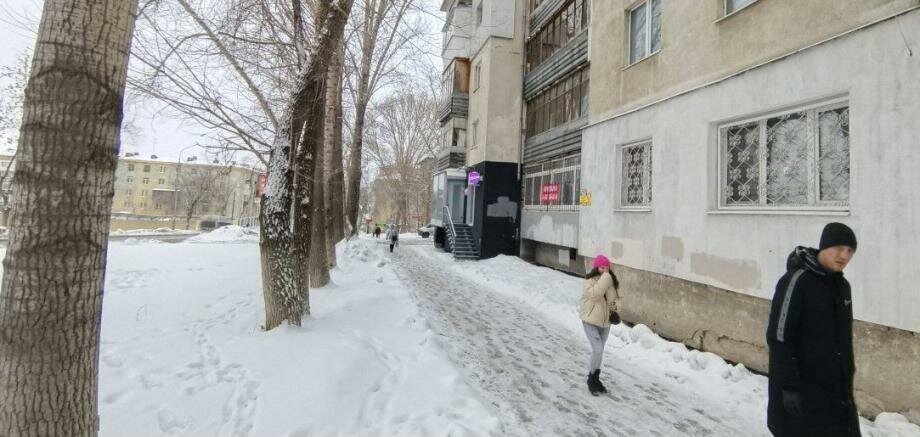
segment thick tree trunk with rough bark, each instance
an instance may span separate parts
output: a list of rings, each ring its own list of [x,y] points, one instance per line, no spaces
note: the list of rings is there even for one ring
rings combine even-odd
[[[291,254],[292,250],[291,213],[293,176],[290,166],[291,145],[289,140],[291,133],[291,116],[287,114],[283,129],[276,134],[276,144],[271,153],[265,190],[260,204],[260,248],[263,297],[266,314],[263,329],[270,330],[280,325],[285,320],[294,325],[300,325],[303,304],[297,294],[290,291],[293,286],[295,273]]]
[[[343,179],[342,170],[342,79],[344,55],[344,50],[338,50],[330,66],[329,76],[327,80],[327,108],[325,124],[325,145],[323,159],[325,182],[323,196],[326,216],[322,221],[326,223],[325,240],[327,265],[330,269],[337,264],[335,246],[344,236],[344,210],[343,206],[344,194],[341,183]]]
[[[340,89],[335,109],[336,113],[336,117],[334,129],[334,138],[332,144],[330,160],[330,183],[329,187],[331,191],[330,197],[332,201],[330,210],[330,214],[333,218],[333,222],[334,235],[336,242],[341,240],[346,237],[345,224],[345,208],[346,196],[344,179],[345,175],[344,171],[343,152],[343,102],[340,81]]]
[[[324,69],[310,80],[308,107],[305,111],[306,115],[303,132],[294,161],[297,169],[294,181],[294,196],[295,200],[293,212],[294,221],[293,225],[294,243],[292,254],[295,262],[296,286],[305,299],[306,305],[305,314],[309,314],[309,288],[311,284],[311,275],[317,262],[311,258],[317,253],[316,237],[312,234],[321,223],[314,223],[316,216],[322,217],[323,197],[317,197],[317,189],[321,190],[322,183],[315,183],[318,179],[317,168],[322,166],[322,160],[315,155],[324,146],[324,137],[325,75],[328,71]],[[319,261],[325,266],[325,246],[323,240],[320,240],[318,250],[323,259]]]
[[[262,203],[260,247],[262,251],[263,294],[265,299],[266,321],[263,328],[267,330],[273,329],[285,321],[299,326],[303,315],[309,313],[309,256],[312,191],[313,149],[316,141],[322,142],[324,93],[324,83],[328,68],[328,60],[339,43],[352,5],[352,0],[328,0],[318,5],[317,34],[314,45],[308,53],[309,59],[299,78],[286,110],[281,130],[277,133],[270,160],[266,188]]]
[[[91,436],[97,434],[98,351],[106,253],[123,106],[127,64],[137,1],[46,0],[25,95],[16,170],[13,178],[10,234],[0,295],[0,436]]]

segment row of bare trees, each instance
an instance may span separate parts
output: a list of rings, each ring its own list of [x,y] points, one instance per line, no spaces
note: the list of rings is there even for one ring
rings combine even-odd
[[[206,0],[167,0],[150,3],[139,12],[137,39],[132,50],[133,62],[128,86],[135,93],[157,99],[173,111],[211,129],[213,147],[252,153],[270,170],[266,200],[273,200],[275,187],[291,185],[296,194],[290,205],[269,203],[262,213],[264,225],[274,223],[273,214],[285,225],[284,211],[291,210],[292,243],[268,231],[263,246],[266,296],[273,296],[279,285],[290,280],[299,283],[298,300],[286,297],[265,302],[291,302],[297,308],[279,319],[277,314],[267,312],[265,328],[270,329],[284,320],[300,323],[294,312],[309,312],[308,286],[322,286],[329,282],[329,268],[335,265],[334,243],[357,232],[361,184],[365,166],[364,140],[368,108],[374,96],[408,77],[402,68],[420,55],[417,41],[425,30],[424,24],[410,16],[419,9],[420,0],[358,0],[335,45],[322,58],[322,94],[299,98],[323,102],[321,122],[310,123],[321,145],[314,150],[298,149],[298,135],[313,135],[313,131],[303,133],[296,118],[290,134],[295,136],[290,150],[278,150],[278,132],[285,132],[285,117],[290,116],[291,95],[301,92],[303,71],[323,35],[325,1],[230,0],[221,2]],[[291,268],[275,262],[272,254],[285,253],[292,244]],[[272,154],[287,156],[287,168],[272,163]],[[312,167],[298,170],[299,158],[314,160]],[[303,262],[308,262],[309,271],[296,274]],[[307,210],[299,199],[315,199]]]
[[[427,219],[431,201],[431,178],[435,165],[434,159],[439,135],[438,125],[435,117],[437,97],[431,88],[403,88],[378,103],[370,111],[372,122],[368,130],[369,138],[367,150],[367,157],[377,170],[376,192],[385,197],[376,199],[377,214],[387,212],[393,216],[381,218],[400,225],[400,229],[411,229],[413,224],[418,225],[422,219]]]
[[[126,90],[161,101],[169,110],[208,129],[215,148],[251,153],[267,167],[267,182],[260,213],[263,290],[266,331],[286,322],[297,326],[309,312],[309,287],[328,283],[328,268],[334,264],[334,243],[356,231],[365,153],[363,147],[368,108],[376,94],[408,77],[398,69],[419,52],[413,40],[421,34],[419,22],[408,19],[418,0],[189,0],[46,0],[24,97],[10,220],[11,229],[0,295],[0,435],[95,435],[98,429],[97,404],[98,349],[109,222]],[[375,134],[389,138],[412,138],[413,133],[381,130]]]

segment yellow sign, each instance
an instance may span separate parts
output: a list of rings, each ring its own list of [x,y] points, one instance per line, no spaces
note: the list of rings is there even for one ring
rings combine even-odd
[[[591,206],[592,202],[592,200],[591,193],[583,190],[582,191],[580,195],[579,200],[581,206]]]

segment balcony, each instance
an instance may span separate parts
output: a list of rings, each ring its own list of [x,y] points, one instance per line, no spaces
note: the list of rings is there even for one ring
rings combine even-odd
[[[442,47],[442,58],[446,60],[457,58],[464,58],[468,57],[469,47],[469,40],[474,30],[474,26],[472,20],[472,9],[469,2],[462,1],[455,3],[445,1],[442,5],[442,11],[448,12],[442,31],[443,36]]]
[[[466,118],[468,113],[469,103],[469,99],[468,94],[462,93],[455,93],[446,98],[442,98],[439,104],[437,113],[439,122],[443,124],[444,123],[451,118]]]

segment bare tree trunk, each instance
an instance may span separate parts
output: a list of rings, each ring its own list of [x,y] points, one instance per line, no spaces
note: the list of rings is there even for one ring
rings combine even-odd
[[[334,234],[336,242],[346,237],[345,226],[345,204],[346,196],[344,179],[343,144],[343,103],[341,79],[338,87],[340,87],[335,108],[335,122],[330,161],[331,165],[330,186],[331,193],[329,197],[333,200],[331,204],[330,213],[333,218],[333,224]]]
[[[0,295],[0,434],[19,436],[94,436],[98,430],[97,399],[99,338],[107,242],[121,124],[128,55],[134,23],[137,1],[45,0],[29,81],[25,94],[17,167],[13,179],[10,237]]]
[[[260,245],[263,297],[266,314],[263,329],[270,330],[278,326],[285,320],[294,325],[300,325],[301,309],[302,305],[295,293],[289,291],[294,282],[293,264],[290,256],[292,248],[291,219],[292,190],[293,178],[290,166],[290,115],[286,115],[284,128],[276,134],[276,145],[272,150],[269,160],[268,176],[260,207]]]
[[[346,184],[347,190],[346,220],[350,230],[350,235],[357,235],[359,228],[359,208],[360,186],[362,171],[361,165],[362,159],[366,112],[371,94],[371,69],[380,26],[386,14],[390,0],[365,0],[364,20],[361,47],[362,54],[359,72],[355,110],[355,123],[353,128],[352,143]]]
[[[263,258],[263,292],[266,308],[266,321],[263,329],[270,330],[285,321],[300,326],[302,316],[309,313],[309,256],[312,195],[313,150],[316,141],[322,141],[324,93],[324,81],[328,68],[328,60],[338,46],[353,0],[340,0],[333,2],[327,1],[322,4],[330,6],[317,9],[323,11],[314,46],[309,54],[309,62],[302,71],[295,91],[290,99],[282,128],[276,135],[268,171],[268,179],[262,207],[260,246]]]
[[[363,149],[363,131],[365,123],[365,113],[367,106],[366,98],[359,91],[359,100],[356,112],[352,145],[350,155],[346,185],[347,191],[346,222],[352,236],[357,235],[359,228],[359,207],[360,183],[362,174],[361,165]]]
[[[326,147],[323,160],[325,171],[325,184],[323,196],[326,212],[325,222],[329,224],[325,239],[327,262],[329,269],[337,264],[335,246],[344,236],[344,215],[343,200],[344,192],[342,186],[342,94],[343,90],[342,79],[344,60],[344,47],[333,57],[327,84],[327,110],[325,124],[326,129],[325,140]]]

